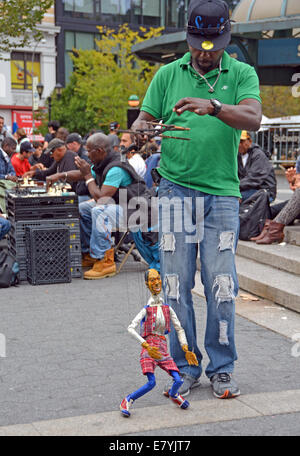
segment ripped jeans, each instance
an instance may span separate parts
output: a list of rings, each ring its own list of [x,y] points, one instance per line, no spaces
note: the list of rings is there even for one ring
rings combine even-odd
[[[239,198],[233,197],[215,196],[181,186],[161,178],[159,190],[159,235],[161,259],[161,274],[166,302],[173,307],[186,333],[189,349],[195,352],[200,366],[190,366],[185,359],[185,355],[179,344],[176,332],[173,327],[170,336],[170,351],[180,371],[198,379],[202,372],[201,362],[202,356],[197,344],[196,324],[192,296],[192,290],[195,285],[196,264],[198,248],[200,248],[201,277],[207,302],[207,319],[204,346],[209,358],[209,362],[205,372],[209,378],[216,373],[224,372],[231,373],[234,368],[234,362],[237,358],[234,338],[235,298],[238,292],[238,283],[235,265],[235,252],[238,240],[239,224]]]

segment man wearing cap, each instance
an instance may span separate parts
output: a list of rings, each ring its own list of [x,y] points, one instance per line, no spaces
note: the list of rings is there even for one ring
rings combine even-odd
[[[245,130],[243,130],[240,139],[238,159],[238,174],[240,181],[240,189],[243,201],[250,197],[260,189],[265,189],[269,192],[270,202],[275,201],[277,190],[277,184],[274,170],[269,160],[270,156],[260,149],[260,148],[257,144],[253,144],[250,134]]]
[[[110,140],[112,149],[117,152],[119,151],[120,141],[118,135],[118,130],[120,126],[117,121],[110,123],[110,132],[108,136]]]
[[[80,158],[84,158],[88,156],[88,152],[84,146],[83,141],[81,135],[75,132],[69,134],[66,139],[66,144],[68,149],[76,153]]]
[[[83,143],[81,135],[75,132],[69,134],[66,139],[66,144],[68,149],[74,152],[81,158],[91,164],[91,163],[88,157],[88,153]],[[76,191],[78,198],[79,203],[87,200],[92,198],[84,181],[79,181],[76,187]]]
[[[33,166],[29,163],[29,158],[35,150],[32,145],[29,141],[26,141],[21,143],[20,148],[20,152],[14,154],[11,159],[11,162],[15,170],[16,174],[17,177],[21,177],[26,173],[31,170],[33,171],[39,168],[43,167],[43,165],[39,164],[37,164]]]
[[[198,245],[200,250],[201,276],[207,303],[207,320],[205,336],[205,347],[209,360],[205,373],[210,380],[214,395],[219,398],[235,397],[241,393],[232,375],[237,357],[234,338],[235,298],[238,292],[238,283],[235,265],[235,251],[238,239],[239,219],[239,185],[237,159],[241,130],[255,131],[259,129],[262,115],[258,78],[253,67],[232,58],[224,51],[231,39],[228,4],[221,0],[191,0],[188,11],[187,39],[189,50],[182,58],[160,68],[154,77],[145,96],[139,117],[132,126],[134,130],[149,128],[146,122],[161,118],[164,123],[190,128],[190,130],[175,133],[190,140],[163,139],[160,164],[158,169],[161,179],[159,186],[161,265],[166,301],[174,308],[187,334],[189,349],[195,352],[200,366],[189,366],[182,355],[175,333],[171,333],[170,343],[171,353],[185,381],[178,393],[186,395],[200,383],[202,354],[198,348],[192,294],[195,282],[196,264]],[[166,224],[166,213],[162,210],[164,201],[169,201],[169,219]],[[184,224],[188,218],[194,222],[194,231],[191,231],[191,223]],[[184,228],[175,230],[174,226],[181,221]]]
[[[62,172],[66,181],[68,177],[68,171],[75,170],[77,169],[75,162],[76,153],[67,149],[65,142],[57,138],[51,140],[45,152],[54,158],[54,162],[48,169],[42,170],[35,169],[30,171],[25,174],[25,177],[33,177],[37,180],[48,180],[47,177],[50,178],[49,182],[51,182],[51,178]],[[72,189],[75,193],[77,184],[73,182]]]

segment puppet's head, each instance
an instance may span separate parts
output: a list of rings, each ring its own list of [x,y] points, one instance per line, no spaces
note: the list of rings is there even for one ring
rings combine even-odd
[[[146,285],[149,289],[152,295],[159,295],[161,291],[162,287],[162,284],[160,275],[158,271],[154,269],[149,269],[145,274],[145,281]]]

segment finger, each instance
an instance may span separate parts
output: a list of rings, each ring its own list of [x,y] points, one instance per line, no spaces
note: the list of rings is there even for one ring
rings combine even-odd
[[[182,106],[177,109],[174,108],[174,111],[179,115],[180,115],[184,112],[187,111],[191,111],[191,112],[195,111],[196,107],[192,104],[190,103],[188,103]]]
[[[183,98],[179,100],[175,105],[173,110],[177,111],[177,110],[185,105],[190,103],[190,99],[188,98]]]

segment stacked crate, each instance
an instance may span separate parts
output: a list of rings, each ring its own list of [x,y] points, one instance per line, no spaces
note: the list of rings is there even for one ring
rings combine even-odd
[[[82,278],[81,257],[80,232],[78,202],[78,196],[74,193],[64,196],[50,195],[46,193],[36,194],[23,194],[21,190],[15,190],[6,192],[6,205],[8,218],[11,223],[12,227],[9,234],[9,250],[15,256],[20,268],[20,281],[27,280],[27,271],[28,259],[26,247],[26,227],[50,229],[57,230],[63,227],[68,228],[70,240],[70,262],[71,278]]]

